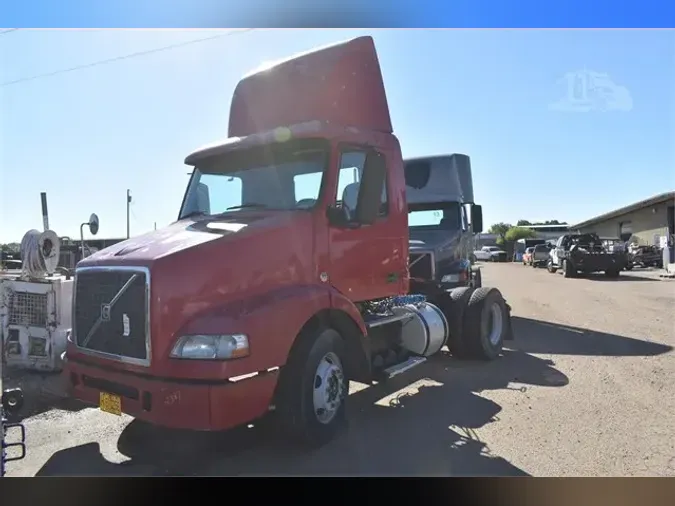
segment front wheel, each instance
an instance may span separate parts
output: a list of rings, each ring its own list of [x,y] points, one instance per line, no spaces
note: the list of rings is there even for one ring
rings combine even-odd
[[[337,331],[331,328],[319,328],[300,335],[281,373],[278,395],[277,412],[282,428],[293,438],[303,444],[312,447],[318,447],[328,442],[335,437],[346,421],[346,401],[350,384],[344,373],[345,353],[344,340]]]
[[[549,273],[555,273],[557,272],[557,268],[554,265],[551,259],[549,259],[547,263],[547,269]]]

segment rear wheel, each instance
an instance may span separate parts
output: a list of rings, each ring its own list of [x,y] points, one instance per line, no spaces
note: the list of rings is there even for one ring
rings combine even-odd
[[[566,259],[564,259],[562,264],[563,276],[566,278],[571,278],[575,276],[576,272],[573,267],[572,263],[570,262]]]
[[[472,358],[484,360],[493,360],[499,357],[502,351],[504,338],[508,328],[508,312],[502,295],[496,288],[482,287],[472,293],[464,316],[462,338],[466,358]]]
[[[346,421],[346,401],[348,394],[349,382],[344,373],[345,351],[344,341],[338,332],[331,328],[322,327],[301,334],[289,357],[287,364],[282,369],[278,394],[277,413],[281,425],[285,432],[300,443],[313,447],[321,446],[334,438]]]
[[[463,340],[463,322],[465,312],[474,289],[471,287],[461,287],[452,290],[447,298],[444,298],[442,305],[439,305],[445,315],[448,322],[449,332],[448,347],[453,356],[458,358],[462,358],[467,354],[465,348]]]
[[[557,269],[554,265],[551,259],[549,259],[547,263],[547,269],[549,273],[556,273]]]
[[[620,270],[616,268],[612,268],[604,272],[606,277],[613,278],[618,278],[620,275]]]

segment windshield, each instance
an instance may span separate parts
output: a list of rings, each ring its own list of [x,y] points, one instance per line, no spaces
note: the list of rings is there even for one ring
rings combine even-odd
[[[328,142],[313,140],[301,140],[272,146],[267,146],[228,153],[207,159],[197,164],[190,181],[180,214],[179,219],[195,214],[215,215],[227,212],[235,212],[246,209],[286,210],[311,209],[319,198],[323,175],[328,157]]]
[[[461,210],[460,204],[455,202],[449,202],[447,203],[417,204],[409,206],[408,219],[408,226],[412,228],[421,228],[451,230],[459,230],[467,227],[463,224],[465,215]]]

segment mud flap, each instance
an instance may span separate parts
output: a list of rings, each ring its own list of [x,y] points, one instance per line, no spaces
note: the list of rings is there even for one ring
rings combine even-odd
[[[515,340],[515,337],[513,331],[512,325],[511,312],[512,308],[509,304],[505,302],[505,306],[507,310],[507,324],[506,335],[504,336],[504,340],[507,341],[511,341]]]

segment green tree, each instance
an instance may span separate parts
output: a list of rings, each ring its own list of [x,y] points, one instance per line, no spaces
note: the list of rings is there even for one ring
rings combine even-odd
[[[511,225],[506,223],[501,222],[492,225],[488,230],[488,233],[497,235],[497,241],[496,239],[497,244],[503,244],[506,239],[506,234],[508,230],[513,227]]]
[[[532,223],[527,220],[521,220],[523,219],[519,220],[518,221],[516,225],[516,226],[520,227],[521,226],[529,226],[533,225]]]
[[[527,239],[532,238],[537,234],[534,230],[527,228],[521,227],[515,226],[517,227],[511,227],[505,232],[504,237],[505,240],[511,242],[515,242],[521,239]]]

